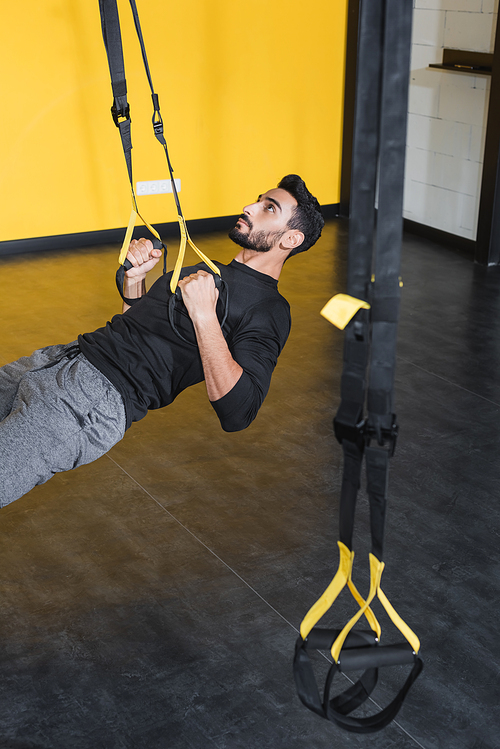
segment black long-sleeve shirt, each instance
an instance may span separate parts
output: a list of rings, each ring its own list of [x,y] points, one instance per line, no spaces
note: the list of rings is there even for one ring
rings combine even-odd
[[[102,328],[79,337],[81,352],[119,389],[124,401],[128,427],[146,415],[147,410],[160,408],[170,404],[184,389],[203,380],[204,374],[193,325],[182,302],[176,301],[171,325],[168,310],[170,294],[170,273],[160,277],[146,294],[125,313],[115,316]],[[234,260],[228,265],[217,264],[227,288],[228,301],[227,316],[222,329],[232,356],[244,371],[228,394],[211,403],[225,431],[236,431],[246,428],[254,419],[268,391],[272,372],[290,331],[290,314],[288,302],[278,293],[276,280]],[[204,264],[182,269],[182,277],[202,269],[209,270]],[[218,318],[222,322],[224,291],[217,305]]]

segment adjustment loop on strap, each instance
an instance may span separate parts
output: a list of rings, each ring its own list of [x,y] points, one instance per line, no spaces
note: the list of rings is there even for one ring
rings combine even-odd
[[[329,300],[320,313],[325,318],[339,329],[343,330],[349,322],[360,309],[370,309],[370,305],[365,301],[346,294],[337,294]]]

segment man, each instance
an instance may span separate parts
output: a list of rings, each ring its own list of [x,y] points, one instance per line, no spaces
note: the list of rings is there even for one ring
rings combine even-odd
[[[288,336],[290,327],[289,305],[276,288],[283,264],[291,256],[308,249],[318,240],[324,223],[317,200],[310,194],[300,176],[288,174],[277,187],[261,195],[256,202],[245,207],[229,237],[242,248],[230,265],[219,265],[225,286],[220,295],[211,273],[197,267],[184,268],[179,283],[182,301],[169,291],[170,274],[160,277],[146,294],[145,277],[162,255],[148,240],[133,240],[127,256],[133,266],[125,275],[123,312],[97,331],[79,336],[78,342],[44,348],[0,369],[0,507],[8,504],[61,471],[69,470],[99,458],[121,439],[131,423],[144,417],[148,410],[167,406],[186,388],[205,379],[208,397],[225,431],[244,430],[255,417],[267,393],[275,364]]]

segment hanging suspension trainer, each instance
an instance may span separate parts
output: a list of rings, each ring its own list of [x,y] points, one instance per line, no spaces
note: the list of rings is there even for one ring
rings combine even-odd
[[[308,709],[348,731],[367,734],[384,728],[395,718],[408,692],[423,668],[419,639],[397,613],[381,589],[389,458],[394,454],[398,430],[393,401],[397,329],[400,295],[400,258],[402,231],[402,206],[412,10],[412,0],[361,0],[360,11],[349,235],[348,293],[335,296],[321,313],[345,333],[340,405],[334,421],[335,436],[342,446],[344,461],[339,513],[339,567],[330,585],[302,620],[294,658],[294,673],[298,696]],[[366,468],[372,546],[370,556],[370,589],[365,600],[353,582],[353,534],[356,502],[364,459]],[[376,714],[365,717],[352,716],[354,710],[371,698],[382,668],[395,665],[413,667],[395,698]],[[358,611],[342,629],[327,629],[316,626],[346,586],[357,604]],[[380,645],[382,629],[370,606],[376,597],[405,639],[400,644]],[[310,655],[312,650],[330,651],[332,660],[321,699]],[[334,697],[330,696],[335,675],[353,670],[364,672],[351,687]],[[370,630],[353,629],[362,616],[367,620]],[[375,203],[377,180],[379,189],[377,219],[375,223]]]
[[[140,214],[134,189],[132,169],[132,149],[130,107],[128,102],[119,14],[116,0],[99,0],[103,38],[107,56],[113,95],[113,104],[111,110],[114,123],[119,129],[131,190],[132,208],[124,240],[119,255],[119,267],[116,274],[117,287],[124,302],[130,305],[136,303],[139,299],[126,299],[123,294],[124,274],[133,266],[126,258],[137,216],[139,217],[154,237],[152,246],[156,249],[163,249],[163,273],[166,274],[166,261],[167,247],[156,230]],[[220,293],[225,287],[220,270],[195,244],[190,237],[181,207],[173,170],[164,133],[158,95],[154,88],[135,0],[129,0],[147,77],[151,92],[153,107],[152,125],[155,136],[163,148],[168,166],[171,188],[175,201],[180,232],[180,245],[170,284],[170,288],[174,299],[182,300],[182,295],[178,283],[184,259],[187,243],[212,272],[216,286]],[[224,320],[227,315],[227,289],[226,287],[225,305]],[[179,334],[174,325],[174,330]]]

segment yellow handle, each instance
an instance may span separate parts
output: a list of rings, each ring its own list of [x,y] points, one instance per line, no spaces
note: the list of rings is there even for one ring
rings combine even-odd
[[[170,284],[171,291],[174,293],[178,283],[184,259],[187,242],[203,262],[216,274],[220,276],[220,270],[194,243],[190,238],[184,218],[178,214],[178,219],[181,237],[179,249]],[[119,264],[123,266],[127,254],[136,220],[139,217],[144,224],[153,235],[161,242],[161,237],[154,227],[148,223],[138,211],[135,203],[134,196],[132,196],[133,205],[130,216],[126,232],[119,255]]]
[[[381,589],[379,584],[377,595],[382,605],[388,614],[391,620],[403,635],[412,647],[415,653],[418,653],[420,646],[420,642],[418,637],[404,621],[395,610]]]
[[[190,238],[184,218],[180,215],[178,215],[178,219],[181,237],[179,250],[171,280],[170,285],[171,292],[175,294],[184,260],[186,245],[188,243],[202,261],[206,263],[211,270],[218,275],[220,275],[220,270],[194,243]]]
[[[313,605],[304,618],[300,626],[300,636],[305,640],[313,628],[331,607],[347,583],[351,593],[359,606],[359,610],[348,622],[341,631],[332,646],[331,653],[334,661],[338,662],[343,645],[349,633],[362,616],[365,616],[371,628],[376,634],[379,640],[381,636],[381,627],[370,606],[376,595],[392,621],[417,653],[420,648],[420,642],[416,635],[397,613],[381,589],[381,578],[385,565],[372,554],[369,555],[370,571],[370,587],[368,596],[365,600],[358,591],[352,580],[352,575],[354,552],[349,550],[340,540],[338,544],[340,554],[339,567],[332,581],[319,599]]]
[[[130,243],[137,216],[138,215],[134,208],[132,208],[125,236],[122,245],[119,256],[119,266],[124,264]]]
[[[354,554],[344,544],[339,541],[338,543],[340,555],[339,566],[337,572],[332,581],[322,595],[311,608],[304,618],[300,626],[300,633],[302,638],[305,639],[315,625],[329,609],[347,583],[352,566]]]
[[[383,563],[378,561],[373,555],[370,555],[370,589],[368,597],[364,600],[360,597],[363,602],[359,610],[344,627],[333,644],[331,650],[332,656],[335,662],[339,662],[340,652],[347,636],[355,624],[361,617],[369,609],[369,605],[375,596],[379,585],[381,575],[384,567]],[[377,633],[381,631],[379,624],[377,628]],[[373,557],[374,563],[371,562]]]
[[[137,217],[139,217],[151,233],[161,242],[161,237],[154,227],[149,224],[136,209],[133,205],[130,216],[126,232],[119,255],[119,264],[122,265],[125,261]]]
[[[347,584],[352,595],[360,607],[360,613],[356,616],[356,621],[364,614],[372,630],[380,637],[381,629],[379,624],[369,605],[358,592],[352,580],[352,570],[354,558],[354,552],[349,550],[340,540],[338,544],[340,556],[338,570],[332,581],[325,591],[308,612],[301,623],[300,630],[301,637],[305,639],[316,624],[331,607],[338,596]],[[348,633],[350,628],[345,631],[344,640]]]

